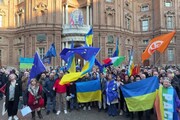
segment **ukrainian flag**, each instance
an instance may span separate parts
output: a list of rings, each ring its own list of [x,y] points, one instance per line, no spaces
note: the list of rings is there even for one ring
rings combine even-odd
[[[77,99],[79,103],[83,103],[95,101],[100,101],[101,103],[101,92],[102,94],[101,89],[100,81],[99,79],[97,80],[93,80],[85,82],[77,82],[76,85],[77,95]]]
[[[93,33],[93,29],[91,28],[87,34],[85,35],[86,43],[87,46],[92,46]]]
[[[145,79],[138,82],[131,83],[123,86],[121,86],[121,89],[127,105],[130,112],[131,111],[142,111],[150,109],[153,107],[156,96],[156,92],[158,92],[159,84],[158,78],[156,77],[151,77],[146,79]]]
[[[76,68],[75,59],[75,54],[74,54],[70,56],[68,60],[67,70],[71,73],[74,72],[76,72]],[[71,48],[74,48],[74,44],[73,39],[71,43]]]

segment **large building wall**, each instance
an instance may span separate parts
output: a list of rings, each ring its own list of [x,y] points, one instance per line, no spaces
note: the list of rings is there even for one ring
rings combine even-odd
[[[58,55],[63,48],[70,46],[70,41],[73,39],[77,45],[83,45],[84,35],[92,25],[94,32],[93,46],[102,48],[97,57],[102,63],[102,60],[110,56],[115,49],[116,40],[119,39],[120,54],[126,56],[126,61],[123,63],[127,65],[129,57],[128,55],[132,47],[135,51],[134,62],[137,64],[141,63],[141,54],[146,47],[150,39],[161,34],[166,33],[176,28],[177,33],[169,47],[164,54],[155,53],[145,64],[150,65],[176,64],[180,64],[180,56],[176,55],[180,52],[179,44],[180,46],[180,38],[179,33],[180,21],[179,17],[180,13],[179,6],[180,8],[180,1],[176,0],[169,0],[174,4],[170,7],[165,7],[165,0],[72,0],[4,0],[4,2],[0,4],[0,16],[2,16],[2,25],[0,29],[0,49],[1,65],[6,66],[12,66],[17,67],[19,64],[18,60],[20,56],[25,57],[33,57],[35,51],[39,51],[40,48],[44,48],[44,54],[48,49],[51,43],[55,42]],[[84,26],[74,26],[70,25],[71,14],[76,10],[81,10],[84,22]],[[58,56],[53,58],[51,66],[54,65],[62,65],[64,64]],[[167,28],[167,16],[172,16],[174,22],[172,29]],[[142,30],[142,21],[145,19],[149,19],[148,30],[144,32]],[[169,48],[173,53],[175,58],[171,61],[167,61]],[[142,11],[142,6],[147,6],[150,8],[146,11]],[[45,40],[38,40],[38,36],[45,37]]]

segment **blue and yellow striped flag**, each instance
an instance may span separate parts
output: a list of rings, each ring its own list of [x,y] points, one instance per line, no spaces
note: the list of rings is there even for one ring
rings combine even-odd
[[[77,82],[76,85],[77,95],[77,99],[79,103],[85,103],[95,101],[100,101],[101,103],[101,92],[102,94],[101,89],[100,81],[99,79],[97,80],[93,80],[85,82]]]
[[[87,46],[92,46],[93,34],[93,29],[91,28],[87,34],[85,36],[85,41]]]
[[[75,54],[71,55],[73,56],[70,56],[67,63],[68,63],[67,68],[67,69],[70,73],[75,72],[76,72],[76,68],[75,59]],[[74,44],[73,39],[71,43],[71,48],[74,48]]]
[[[122,92],[126,102],[127,106],[130,112],[131,111],[142,111],[150,109],[153,107],[157,92],[158,92],[159,84],[158,78],[156,77],[152,77],[136,82],[132,83],[122,86],[121,87]]]

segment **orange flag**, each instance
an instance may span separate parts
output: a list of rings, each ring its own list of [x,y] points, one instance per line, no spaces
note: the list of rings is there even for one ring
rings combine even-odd
[[[163,53],[166,49],[168,46],[170,42],[174,36],[176,32],[174,31],[171,32],[167,34],[166,34],[153,38],[148,45],[146,49],[143,53],[142,56],[142,62],[150,57],[156,50],[160,52],[161,53]]]

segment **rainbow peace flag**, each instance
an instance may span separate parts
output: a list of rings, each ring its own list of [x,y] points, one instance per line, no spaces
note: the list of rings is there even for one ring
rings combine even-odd
[[[121,87],[122,92],[128,107],[129,111],[142,111],[150,109],[153,107],[156,96],[156,93],[159,87],[159,82],[157,77],[152,77],[136,82],[132,83],[122,86]]]
[[[164,88],[163,86],[160,86],[159,91],[157,94],[157,96],[155,102],[155,107],[157,115],[158,120],[179,120],[178,118],[178,114],[176,108],[177,108],[177,104],[180,104],[175,102],[179,101],[179,99],[176,92],[172,86],[168,88]]]
[[[77,82],[76,85],[77,95],[77,99],[79,103],[85,103],[95,101],[100,101],[101,103],[101,92],[102,94],[101,89],[100,81],[99,79],[97,80],[93,80],[85,82]]]
[[[128,76],[131,76],[134,68],[133,58],[134,54],[134,52],[132,48],[130,56],[128,57],[130,57],[129,60],[128,72]]]

